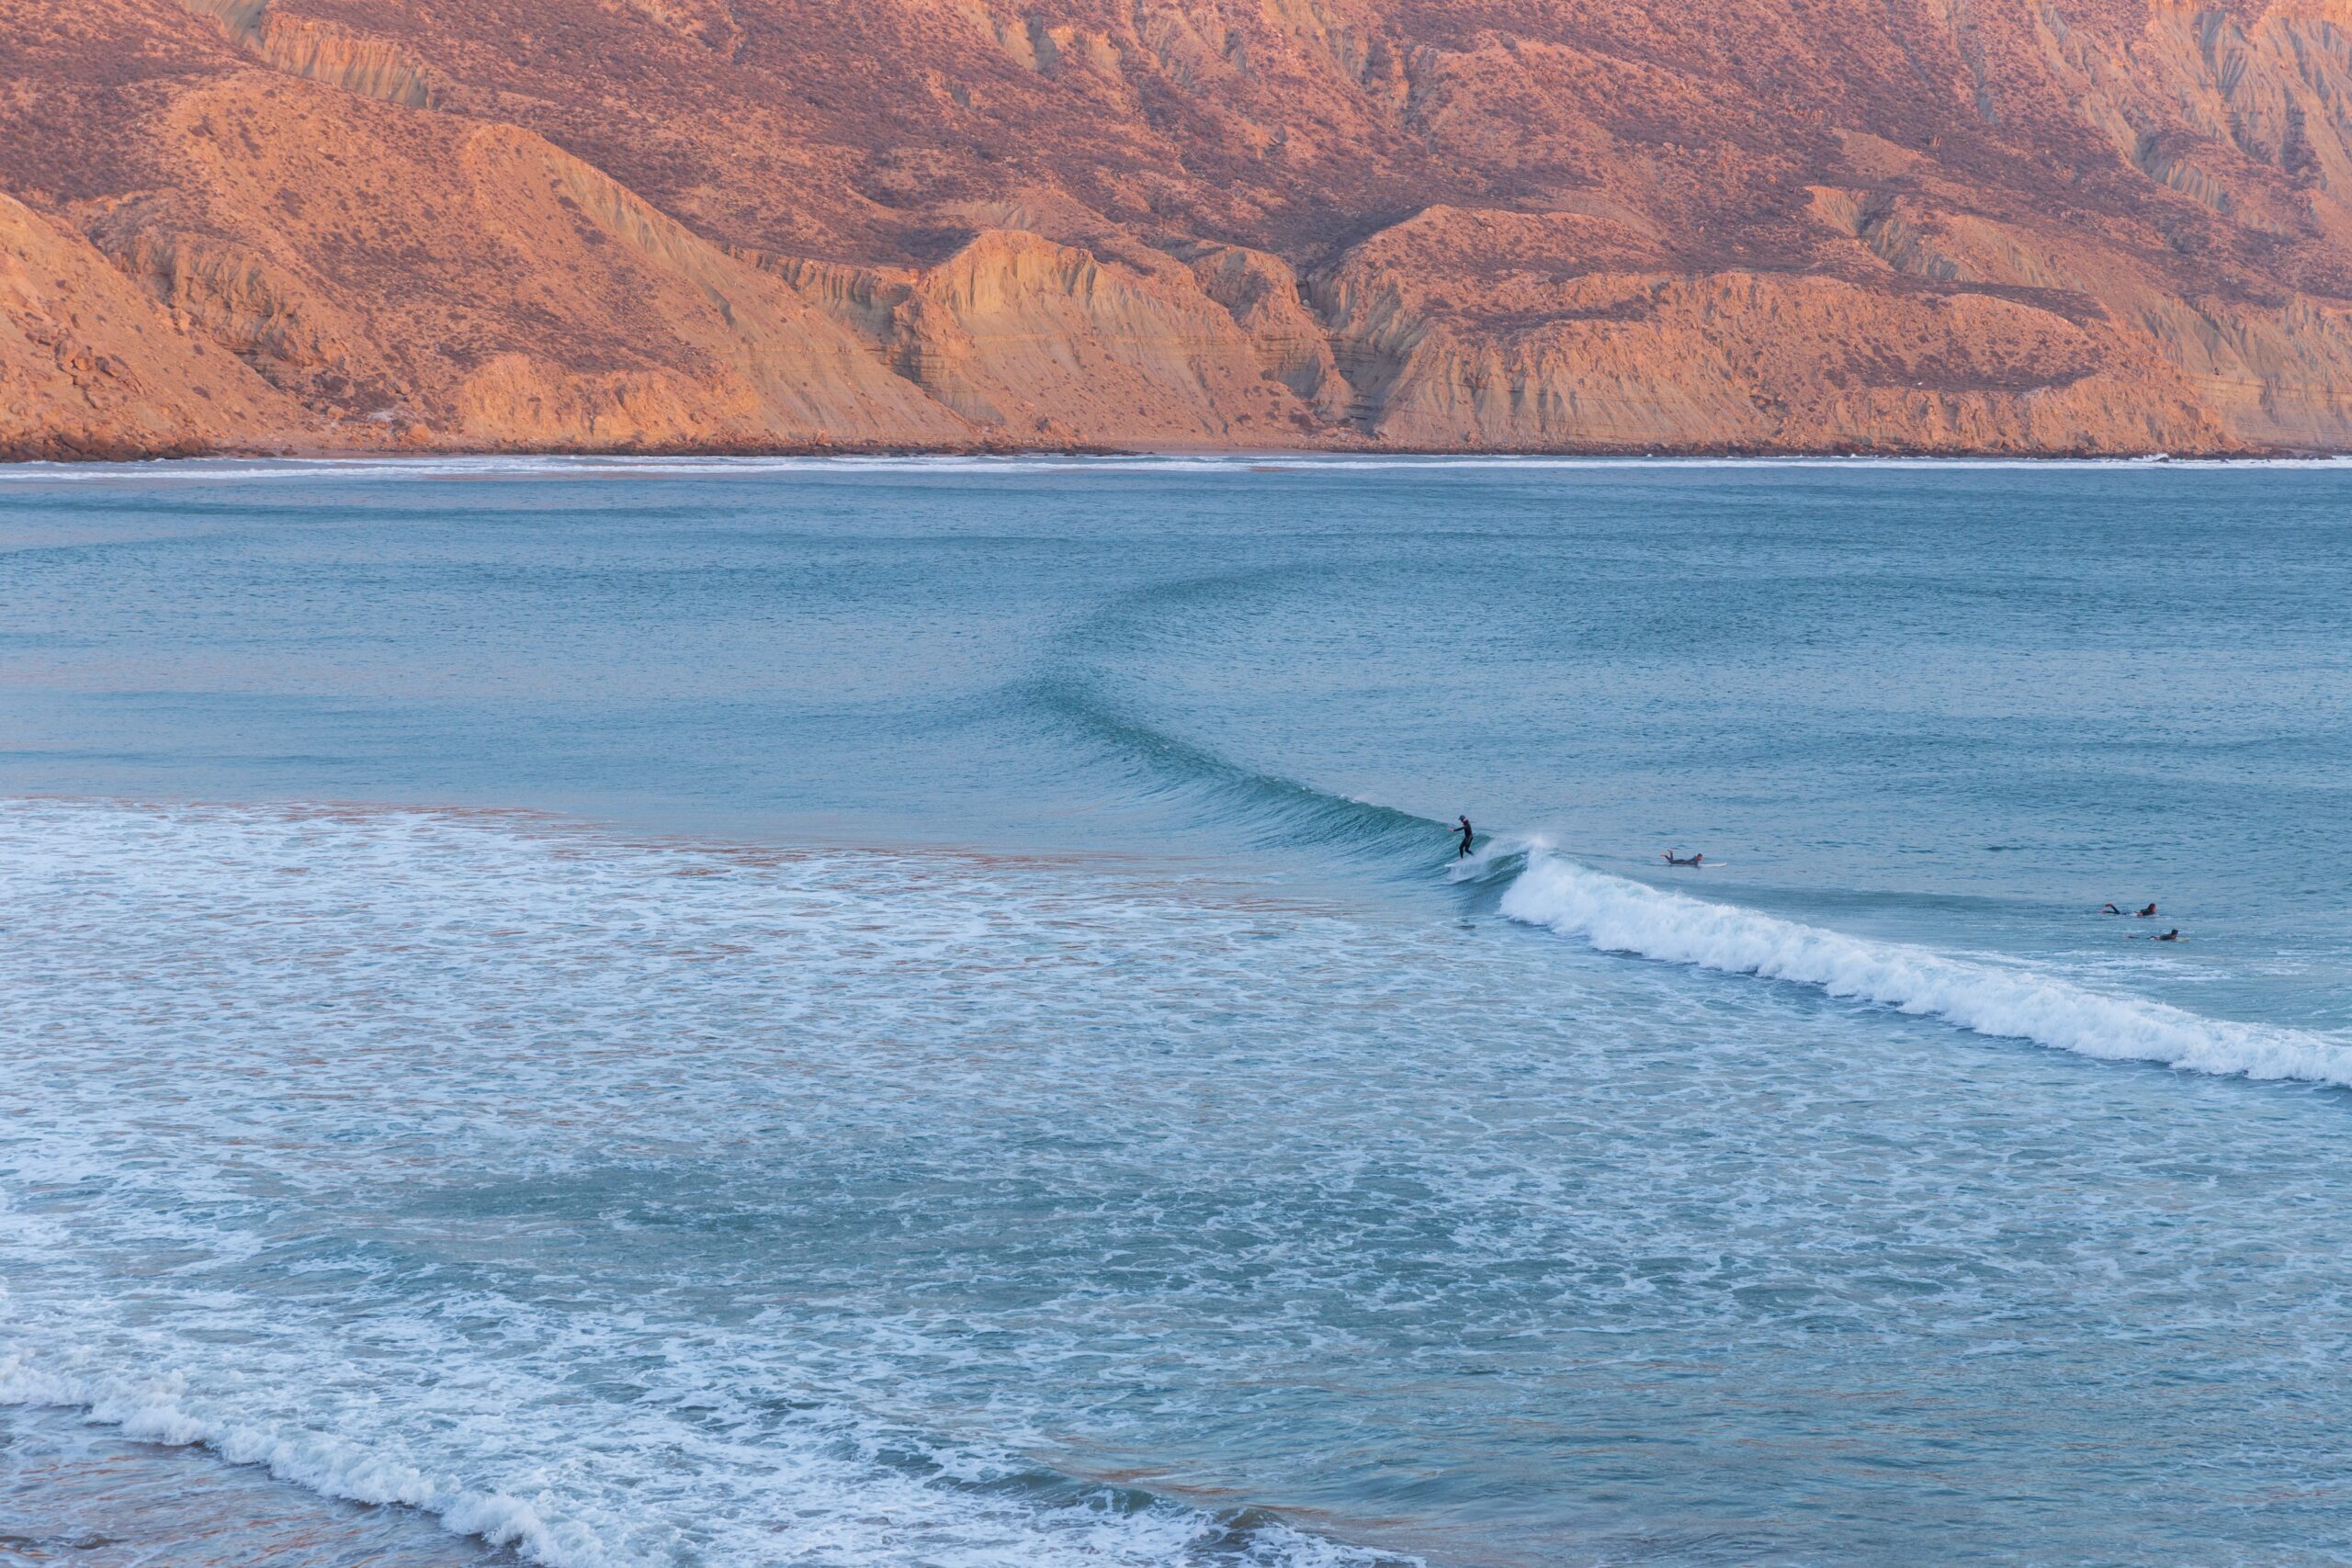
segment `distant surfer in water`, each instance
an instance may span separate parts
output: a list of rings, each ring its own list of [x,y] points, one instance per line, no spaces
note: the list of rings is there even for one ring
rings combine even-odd
[[[2157,904],[2153,901],[2135,912],[2135,918],[2153,918],[2156,916],[2158,911]]]
[[[2154,941],[2169,942],[2181,941],[2185,940],[2177,927],[2166,932],[2153,938]]]
[[[1663,859],[1671,866],[1698,868],[1702,865],[1703,852],[1695,853],[1690,857],[1680,859],[1673,849],[1664,852]]]
[[[1464,815],[1458,818],[1461,840],[1457,853],[1457,859],[1466,858],[1471,854],[1476,832],[1469,818]]]

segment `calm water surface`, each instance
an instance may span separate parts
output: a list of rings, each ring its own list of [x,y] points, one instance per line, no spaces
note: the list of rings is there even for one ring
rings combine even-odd
[[[489,461],[0,471],[0,1556],[90,1564],[826,1564],[2335,1563],[2352,1560],[2352,468],[1182,461],[772,463]],[[1459,864],[1443,824],[1466,810],[1485,836]]]

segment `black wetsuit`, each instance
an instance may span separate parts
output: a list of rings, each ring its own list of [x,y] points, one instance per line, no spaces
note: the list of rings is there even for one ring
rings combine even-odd
[[[1457,858],[1466,858],[1472,852],[1475,832],[1467,818],[1461,818],[1462,840],[1458,850]]]

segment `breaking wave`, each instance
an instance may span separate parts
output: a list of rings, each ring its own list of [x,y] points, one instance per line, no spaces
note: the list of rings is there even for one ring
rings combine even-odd
[[[2162,1003],[2098,992],[2029,968],[1948,956],[1914,945],[1861,939],[1728,905],[1709,902],[1586,868],[1539,845],[1501,894],[1500,909],[1510,919],[1583,939],[1599,950],[1820,987],[1833,997],[1870,1001],[1907,1014],[1933,1017],[1984,1035],[2018,1038],[2101,1059],[2150,1062],[2196,1072],[2352,1087],[2352,1043],[2315,1032],[2208,1018]]]
[[[1866,939],[1654,887],[1577,863],[1537,840],[1501,840],[1450,869],[1453,881],[1476,883],[1510,919],[1583,939],[1599,950],[1819,987],[1834,997],[1870,1002],[1989,1036],[2018,1038],[2104,1060],[2146,1062],[2208,1074],[2352,1087],[2352,1041],[2308,1031],[2210,1018],[2163,1003],[2101,992],[2018,964],[1949,956],[1915,945]],[[1095,745],[1134,765],[1148,788],[1188,795],[1221,824],[1259,842],[1375,858],[1414,875],[1452,840],[1452,826],[1405,810],[1336,795],[1278,773],[1259,771],[1157,727],[1080,664],[1044,682],[1031,694]],[[1225,581],[1212,577],[1159,592],[1161,599]],[[1132,636],[1115,615],[1096,635]]]

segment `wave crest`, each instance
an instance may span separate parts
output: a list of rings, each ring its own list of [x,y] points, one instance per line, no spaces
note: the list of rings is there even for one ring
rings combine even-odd
[[[1501,896],[1500,911],[1510,919],[1585,940],[1604,951],[1818,987],[1833,997],[1865,999],[1913,1015],[1935,1017],[1986,1036],[2019,1038],[2093,1057],[2156,1063],[2195,1072],[2352,1087],[2352,1043],[2312,1032],[2206,1018],[2165,1004],[2101,993],[2048,975],[1943,955],[1917,946],[1857,938],[1738,908],[1713,903],[1594,871],[1538,847]]]

